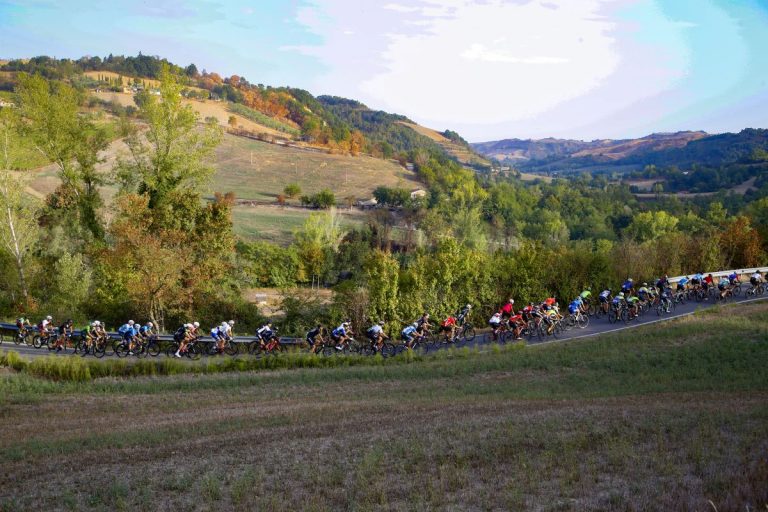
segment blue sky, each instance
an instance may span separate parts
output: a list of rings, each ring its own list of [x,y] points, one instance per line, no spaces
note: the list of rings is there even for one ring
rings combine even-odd
[[[700,129],[712,132],[735,131],[745,127],[765,127],[768,123],[768,7],[767,0],[373,0],[101,1],[0,0],[0,59],[45,54],[60,57],[143,53],[163,56],[183,66],[193,61],[201,69],[245,76],[250,82],[301,87],[314,93],[348,96],[380,109],[404,114],[429,127],[455,129],[472,141],[517,137],[619,138],[641,136],[652,132]]]

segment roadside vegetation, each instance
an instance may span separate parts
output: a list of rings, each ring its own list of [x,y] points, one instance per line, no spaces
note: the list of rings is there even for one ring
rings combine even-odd
[[[721,511],[759,510],[768,504],[768,411],[768,326],[768,305],[757,303],[711,310],[663,324],[570,343],[494,350],[484,354],[461,352],[382,365],[131,378],[103,377],[85,382],[53,380],[8,368],[0,372],[0,456],[5,463],[0,479],[0,509],[60,508],[97,510],[216,509],[440,509],[632,510],[637,509],[704,510],[710,501]],[[41,413],[53,429],[40,428]]]

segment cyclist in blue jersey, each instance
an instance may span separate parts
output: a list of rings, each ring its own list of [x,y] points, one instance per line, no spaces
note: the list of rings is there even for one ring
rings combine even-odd
[[[331,334],[332,339],[336,342],[336,350],[343,350],[343,344],[347,342],[352,334],[350,321],[345,321],[332,331]]]

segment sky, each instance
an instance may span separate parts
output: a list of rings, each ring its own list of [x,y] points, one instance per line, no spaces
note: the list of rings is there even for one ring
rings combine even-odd
[[[703,130],[713,133],[768,126],[768,0],[150,0],[0,0],[0,59],[44,55],[75,58],[85,55],[138,54],[158,55],[183,66],[193,62],[200,68],[226,76],[237,74],[256,84],[299,87],[314,93],[351,97],[373,108],[404,115],[428,127],[459,131],[468,141],[553,137],[584,139],[637,137],[656,132]]]

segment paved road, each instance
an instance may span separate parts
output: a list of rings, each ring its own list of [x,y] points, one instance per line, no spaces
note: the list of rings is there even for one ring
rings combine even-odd
[[[528,343],[535,345],[571,340],[634,328],[644,325],[661,322],[691,314],[698,310],[709,308],[719,304],[718,302],[710,299],[702,302],[690,302],[677,306],[672,314],[659,317],[653,310],[647,312],[638,319],[627,324],[622,323],[610,324],[605,316],[599,319],[590,318],[590,325],[583,329],[574,328],[561,334],[558,338],[548,337],[540,343],[535,339]],[[36,349],[30,346],[16,345],[8,341],[9,337],[6,333],[4,342],[0,346],[0,350],[13,350],[19,352],[23,356],[30,358],[52,355],[57,355],[63,357],[72,357],[71,349],[65,354],[50,351],[46,348]],[[728,304],[749,302],[768,299],[768,294],[758,297],[746,298],[742,292],[742,296],[729,301]],[[489,333],[480,331],[471,346],[483,345],[491,342]],[[484,327],[475,319],[478,329]],[[158,358],[165,358],[165,354],[161,354]],[[238,357],[250,357],[245,354]]]

